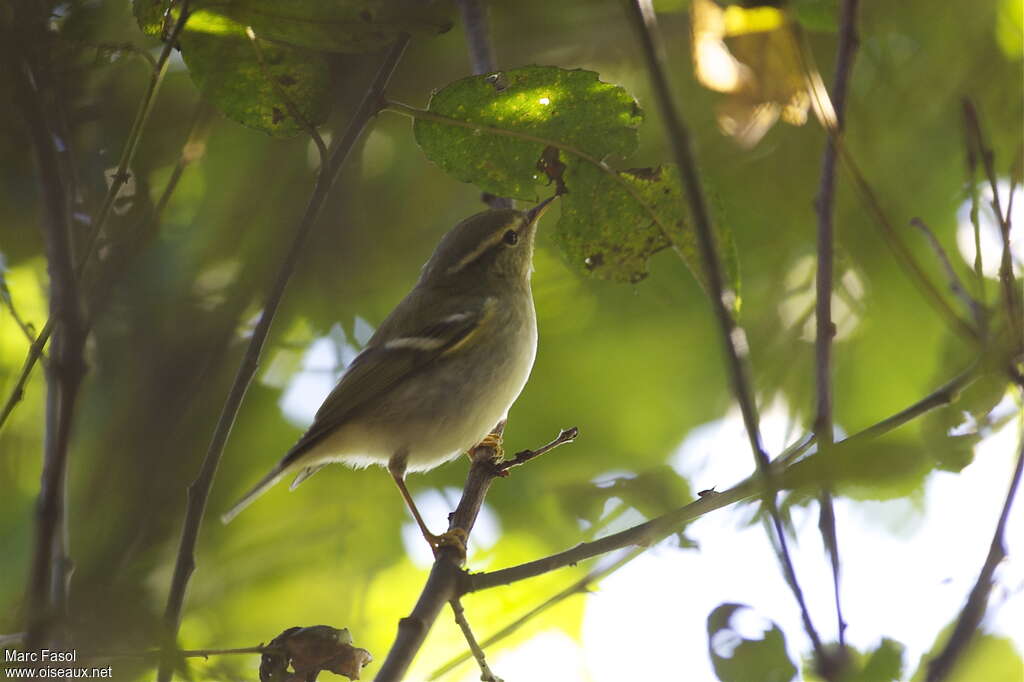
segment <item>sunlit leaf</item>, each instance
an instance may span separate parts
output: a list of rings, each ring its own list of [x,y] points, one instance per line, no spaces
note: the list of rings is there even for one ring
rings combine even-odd
[[[317,50],[350,53],[372,52],[393,43],[401,34],[432,35],[445,32],[452,27],[452,6],[450,2],[421,2],[417,0],[290,0],[286,3],[275,0],[195,0],[189,4],[193,13],[221,17],[243,26],[251,26],[257,34],[280,43]],[[159,35],[168,28],[165,12],[168,6],[167,0],[134,0],[134,11],[141,28],[149,35]],[[217,20],[190,21],[190,29],[217,33]]]
[[[977,633],[971,640],[946,678],[947,682],[1018,682],[1024,673],[1024,660],[1010,638],[984,633]],[[913,682],[923,682],[926,678],[929,662],[945,645],[953,626],[951,625],[944,629],[931,651],[923,657],[919,667],[912,678]]]
[[[744,604],[724,603],[715,608],[708,616],[707,625],[709,651],[717,677],[722,682],[787,682],[796,676],[797,669],[786,652],[785,635],[775,623],[765,622],[771,626],[764,630],[760,638],[749,638],[745,628],[741,629],[734,619],[750,608]]]
[[[816,69],[802,55],[796,26],[784,10],[765,6],[748,8],[733,4],[723,9],[712,0],[693,0],[691,7],[692,36],[692,55],[697,79],[707,88],[727,95],[718,106],[719,127],[743,147],[754,147],[780,117],[791,125],[804,125],[808,110],[813,106],[817,117],[830,125],[836,119],[827,92]]]
[[[267,74],[262,69],[252,42],[245,34],[243,26],[218,16],[217,23],[225,29],[219,34],[188,30],[181,37],[182,55],[197,86],[225,115],[240,123],[277,136],[292,136],[304,131],[303,125],[292,117],[287,103],[270,81],[274,79],[308,124],[317,125],[325,121],[329,110],[329,72],[326,60],[321,54],[283,45],[264,43],[262,50]]]
[[[539,66],[528,67],[461,79],[433,94],[429,106],[429,111],[457,120],[567,145],[598,159],[611,155],[626,156],[635,149],[642,113],[634,99],[621,87],[602,82],[594,72]],[[548,143],[503,135],[476,128],[417,119],[414,126],[416,140],[428,158],[457,179],[472,183],[492,194],[536,201],[540,185],[550,181],[538,167]],[[563,151],[560,161],[570,167],[584,162]]]

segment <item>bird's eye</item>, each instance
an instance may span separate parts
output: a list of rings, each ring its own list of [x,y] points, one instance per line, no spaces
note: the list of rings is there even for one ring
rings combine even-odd
[[[518,233],[514,230],[510,229],[503,234],[503,240],[507,245],[512,246],[516,245],[518,243],[519,237]]]

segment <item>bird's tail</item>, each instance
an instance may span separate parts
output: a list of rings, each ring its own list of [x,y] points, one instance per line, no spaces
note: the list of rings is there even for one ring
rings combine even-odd
[[[221,516],[222,523],[227,524],[259,497],[280,480],[285,474],[290,467],[287,465],[278,464],[231,508]]]

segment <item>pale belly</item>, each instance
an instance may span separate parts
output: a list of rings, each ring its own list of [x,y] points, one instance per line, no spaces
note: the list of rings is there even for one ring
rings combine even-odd
[[[425,471],[456,457],[478,443],[502,420],[525,386],[533,365],[536,347],[536,323],[532,315],[507,331],[514,334],[519,347],[498,357],[493,348],[477,344],[468,352],[438,365],[424,369],[415,381],[407,381],[395,387],[389,396],[371,410],[352,419],[325,437],[299,459],[304,466],[340,461],[356,468],[373,464],[386,465],[393,456],[405,455],[408,471]],[[488,363],[482,363],[470,353],[490,354]]]

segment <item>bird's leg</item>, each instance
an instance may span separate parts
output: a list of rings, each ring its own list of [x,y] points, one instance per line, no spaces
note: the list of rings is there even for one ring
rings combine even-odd
[[[448,546],[456,547],[465,557],[467,536],[463,529],[454,529],[440,535],[435,535],[429,531],[404,481],[406,466],[405,456],[396,455],[389,460],[388,469],[424,538],[435,552],[441,547]]]

